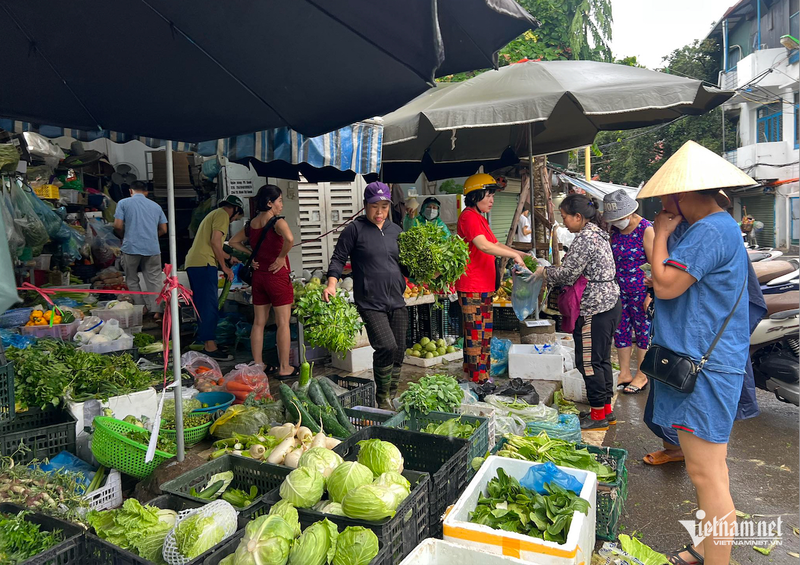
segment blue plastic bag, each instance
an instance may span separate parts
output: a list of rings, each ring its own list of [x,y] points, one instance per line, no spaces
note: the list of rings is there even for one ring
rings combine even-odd
[[[505,376],[508,372],[508,357],[510,348],[512,344],[511,340],[505,339],[501,339],[493,337],[490,343],[491,366],[490,373],[490,377],[500,377]]]
[[[562,471],[551,462],[540,465],[533,465],[520,482],[521,486],[543,495],[548,493],[544,486],[545,483],[556,484],[567,490],[573,491],[576,494],[580,494],[583,487],[583,483],[573,476]]]
[[[45,472],[59,472],[82,473],[82,479],[75,478],[78,483],[83,484],[86,488],[90,484],[96,472],[93,466],[70,453],[66,451],[62,451],[47,462],[29,466],[32,468],[36,467]]]
[[[580,425],[580,421],[577,415],[573,414],[560,414],[557,423],[538,421],[528,421],[526,428],[526,436],[535,436],[544,430],[550,438],[563,440],[575,443],[579,443],[582,439]]]

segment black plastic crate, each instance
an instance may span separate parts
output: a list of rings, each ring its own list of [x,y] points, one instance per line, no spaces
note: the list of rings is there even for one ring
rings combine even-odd
[[[379,439],[393,443],[403,453],[405,469],[428,473],[430,477],[429,514],[429,528],[431,532],[441,525],[442,517],[447,507],[455,502],[468,483],[468,471],[470,444],[468,440],[425,434],[420,432],[373,426],[362,429],[338,445],[334,450],[347,460],[356,460],[359,448],[358,441],[369,439]]]
[[[329,375],[323,378],[327,378],[340,387],[348,390],[337,397],[343,408],[352,408],[356,406],[376,407],[375,395],[376,389],[374,381],[370,379],[349,376]]]
[[[493,330],[510,331],[514,331],[519,329],[520,323],[512,307],[502,307],[494,305],[493,310]]]
[[[381,545],[387,546],[387,565],[397,565],[421,542],[428,536],[429,517],[426,511],[429,501],[429,474],[422,472],[406,470],[402,473],[409,481],[412,487],[409,496],[397,507],[395,517],[375,522],[322,513],[311,509],[297,508],[302,529],[325,518],[337,525],[341,531],[348,526],[361,526],[371,529],[377,536]],[[277,488],[264,497],[266,511],[282,499]]]
[[[14,382],[14,376],[13,363],[10,362],[0,366],[0,422],[7,422],[14,419],[15,411]]]
[[[22,562],[21,565],[76,565],[84,563],[86,559],[86,548],[84,531],[80,526],[38,513],[32,513],[26,516],[25,520],[40,525],[40,531],[47,531],[60,530],[63,535],[63,541],[47,550]],[[0,503],[0,513],[11,514],[16,514],[24,510],[29,510],[17,505],[8,503]]]
[[[59,409],[43,411],[37,408],[32,408],[25,412],[16,413],[15,418],[8,422],[0,423],[0,455],[7,456],[13,456],[15,463],[22,464],[30,462],[34,458],[38,459],[51,458],[65,450],[71,453],[75,453],[76,445],[76,419],[67,410]],[[24,444],[30,451],[18,452],[20,442]]]
[[[93,565],[151,565],[153,563],[127,550],[121,548],[100,538],[93,533],[86,533],[86,550],[87,562]],[[178,512],[195,509],[203,506],[203,504],[171,495],[162,495],[143,504]],[[189,562],[192,565],[199,565],[230,540],[226,540]],[[240,528],[242,523],[240,518]]]
[[[249,491],[250,487],[254,485],[258,488],[259,496],[251,505],[242,509],[237,509],[243,517],[250,518],[260,515],[263,507],[262,497],[279,486],[292,469],[285,467],[262,462],[251,458],[247,458],[234,455],[224,455],[187,472],[180,476],[161,485],[162,491],[201,504],[206,504],[211,501],[200,499],[189,494],[192,487],[199,489],[204,488],[213,475],[222,472],[233,471],[234,477],[229,487]]]
[[[234,553],[238,547],[240,542],[244,536],[245,531],[241,528],[234,536],[216,548],[211,555],[204,560],[202,565],[219,565],[220,561]],[[388,548],[385,544],[381,544],[378,555],[368,565],[392,565],[388,558],[389,553]]]

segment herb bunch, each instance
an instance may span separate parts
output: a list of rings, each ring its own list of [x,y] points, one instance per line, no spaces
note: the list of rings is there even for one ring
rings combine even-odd
[[[411,383],[408,388],[399,398],[405,410],[417,410],[425,414],[432,411],[455,412],[460,406],[464,398],[464,391],[459,385],[456,379],[447,375],[430,375],[422,377],[417,383]]]
[[[477,431],[479,424],[473,424],[461,421],[461,417],[453,418],[437,424],[432,422],[419,431],[426,433],[454,437],[464,439],[469,439]]]
[[[523,437],[505,433],[506,442],[497,454],[499,456],[544,463],[551,462],[558,466],[569,467],[594,472],[601,482],[616,482],[616,472],[612,468],[597,461],[597,457],[585,448],[580,448],[575,444],[561,439],[549,438],[546,432],[542,431],[536,437]]]
[[[16,514],[0,514],[0,563],[11,565],[22,563],[63,541],[64,537],[60,530],[46,531],[40,531],[40,525],[26,520],[26,512],[20,512]]]
[[[355,339],[363,326],[356,307],[347,301],[343,293],[337,292],[327,303],[322,297],[323,286],[309,286],[306,293],[298,300],[295,310],[295,314],[303,323],[304,337],[308,344],[315,347],[323,347],[332,352],[344,354],[353,349],[356,343]]]
[[[398,240],[400,252],[400,262],[408,268],[410,276],[418,283],[427,284],[430,289],[436,291],[448,290],[464,273],[469,259],[468,245],[458,236],[449,237],[441,226],[429,222],[415,226],[400,234]]]

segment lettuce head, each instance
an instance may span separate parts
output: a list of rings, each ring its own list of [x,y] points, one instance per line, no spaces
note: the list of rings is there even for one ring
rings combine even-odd
[[[257,518],[248,523],[245,529],[245,533],[233,557],[226,565],[286,565],[296,533],[295,528],[286,522],[284,518],[278,515],[265,515]]]
[[[282,500],[270,508],[269,515],[276,515],[282,517],[290,527],[292,527],[295,532],[295,536],[300,535],[301,529],[298,512],[296,508],[287,500]]]
[[[341,503],[347,493],[354,488],[363,485],[370,484],[373,480],[373,473],[369,468],[357,462],[344,462],[333,471],[327,481],[327,488],[330,498],[335,502]]]

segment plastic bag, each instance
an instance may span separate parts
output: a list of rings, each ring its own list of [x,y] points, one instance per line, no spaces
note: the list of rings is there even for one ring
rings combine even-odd
[[[90,332],[95,333],[99,332],[103,324],[103,320],[96,316],[86,316],[82,321],[78,327],[78,332]]]
[[[523,400],[531,405],[538,405],[540,401],[540,398],[538,393],[531,382],[517,378],[513,378],[509,382],[508,386],[500,390],[497,394],[501,396],[505,396]]]
[[[541,465],[536,465],[532,466],[520,481],[520,485],[528,489],[533,490],[543,495],[548,494],[548,492],[544,487],[544,483],[554,483],[577,494],[581,492],[583,485],[577,478],[559,469],[553,462],[548,462]]]
[[[512,344],[511,340],[493,337],[490,342],[491,362],[491,377],[500,377],[505,376],[508,372],[508,357],[510,348]]]
[[[559,414],[557,422],[530,421],[526,423],[525,434],[529,436],[535,436],[544,430],[550,438],[559,439],[575,443],[579,443],[582,440],[579,417],[574,414]]]
[[[14,217],[13,205],[11,201],[9,192],[3,190],[2,202],[0,202],[0,206],[2,209],[2,218],[5,232],[8,243],[8,248],[11,255],[15,260],[20,254],[25,245],[25,240],[24,236],[15,222]]]
[[[526,424],[524,420],[518,416],[514,415],[495,415],[495,429],[496,437],[498,438],[505,434],[524,435],[526,427]],[[492,408],[497,409],[493,405]]]
[[[93,466],[70,453],[66,451],[62,451],[52,458],[45,462],[34,465],[29,465],[30,468],[37,468],[45,472],[49,472],[53,471],[58,472],[81,473],[82,477],[74,477],[75,481],[88,487],[92,480],[96,472]]]
[[[110,340],[116,340],[122,337],[124,333],[122,329],[119,324],[119,320],[115,319],[112,319],[105,322],[99,332],[99,335],[107,338]]]
[[[15,181],[10,183],[10,196],[14,211],[14,221],[24,236],[26,245],[32,247],[43,246],[49,241],[49,237],[46,228],[34,210],[30,202],[25,193],[25,189],[21,188],[18,183]]]
[[[14,270],[9,247],[0,244],[0,312],[5,312],[7,309],[20,300],[16,288],[17,288]],[[3,223],[2,218],[0,218],[0,230]]]
[[[37,338],[30,336],[23,336],[6,329],[0,329],[0,341],[2,342],[3,348],[13,347],[17,349],[26,349],[36,342]]]
[[[257,407],[248,407],[241,405],[232,405],[212,425],[209,433],[218,438],[228,438],[233,437],[235,433],[246,435],[252,435],[257,434],[262,427],[269,427],[271,423],[271,419],[269,414]]]
[[[239,321],[235,326],[236,343],[242,345],[247,352],[251,350],[250,338],[249,340],[252,328],[252,324],[243,321]]]
[[[113,264],[115,259],[121,252],[122,242],[113,234],[113,229],[110,225],[104,224],[96,218],[90,219],[88,228],[92,235],[91,246],[91,251],[96,262],[102,266],[107,266]]]
[[[0,172],[7,173],[14,173],[17,169],[20,159],[19,153],[14,145],[9,143],[0,144]]]
[[[539,312],[539,302],[538,298],[542,288],[543,278],[537,276],[532,272],[526,268],[515,265],[512,269],[513,286],[511,300],[513,309],[517,317],[521,322],[530,316]]]
[[[264,371],[263,365],[251,363],[249,364],[239,364],[230,372],[224,377],[226,390],[237,398],[234,403],[238,404],[243,402],[250,393],[255,393],[255,399],[259,400],[263,398],[271,399],[268,378]]]
[[[50,238],[54,238],[58,235],[62,225],[64,223],[55,211],[42,201],[32,191],[24,191],[25,196],[27,197],[34,211],[42,222]]]
[[[200,392],[222,391],[221,386],[224,382],[221,370],[217,362],[208,356],[198,352],[190,351],[182,355],[181,360],[181,367],[191,374],[195,381],[195,386]]]
[[[558,411],[541,403],[537,405],[531,405],[521,400],[506,396],[494,395],[490,395],[486,397],[485,402],[494,406],[498,413],[505,415],[511,414],[519,416],[526,422],[545,422],[558,423]],[[512,407],[509,404],[517,404]]]

